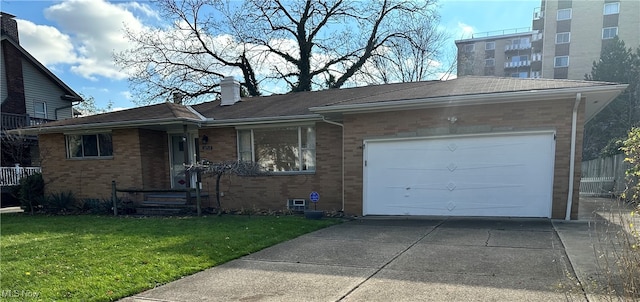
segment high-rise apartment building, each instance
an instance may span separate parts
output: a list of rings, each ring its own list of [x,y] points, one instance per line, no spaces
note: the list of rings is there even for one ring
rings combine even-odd
[[[458,56],[458,76],[471,75],[489,75],[513,77],[573,79],[581,80],[591,71],[592,63],[599,59],[602,48],[617,35],[629,47],[637,48],[640,43],[640,0],[541,0],[541,7],[534,9],[531,30],[507,30],[494,34],[475,34],[471,39],[457,40]]]

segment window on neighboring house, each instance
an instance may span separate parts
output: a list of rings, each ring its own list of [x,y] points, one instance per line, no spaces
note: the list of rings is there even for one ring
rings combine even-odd
[[[485,59],[485,66],[487,67],[491,67],[495,66],[495,59],[491,58],[489,59]]]
[[[46,119],[47,117],[47,109],[46,102],[35,101],[34,104],[34,117],[37,118]]]
[[[554,58],[554,67],[568,67],[569,65],[569,57],[567,56],[559,56]]]
[[[562,44],[569,43],[570,41],[570,32],[565,32],[561,33],[557,33],[556,36],[556,44]]]
[[[618,27],[609,27],[607,28],[603,28],[602,33],[602,39],[611,39],[618,35]]]
[[[475,51],[475,44],[467,44],[465,45],[464,46],[464,51],[467,52],[471,52]]]
[[[615,2],[613,3],[605,3],[604,6],[604,15],[617,14],[619,13],[620,5],[620,3],[619,2]]]
[[[568,8],[570,9],[561,9],[557,11],[557,19],[558,21],[563,20],[567,20],[571,19],[572,15],[572,9]]]
[[[96,134],[72,135],[66,135],[67,158],[84,158],[107,157],[113,156],[113,150],[112,137],[111,133],[100,133]]]
[[[494,50],[495,48],[495,42],[487,42],[485,45],[485,50]]]
[[[291,127],[244,129],[238,130],[238,159],[244,161],[252,161],[256,162],[269,171],[276,172],[300,172],[315,171],[316,165],[316,139],[315,128],[312,126],[293,126]]]

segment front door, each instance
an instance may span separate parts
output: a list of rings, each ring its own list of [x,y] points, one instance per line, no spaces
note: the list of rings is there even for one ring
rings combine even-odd
[[[195,139],[190,133],[185,141],[183,134],[171,134],[169,139],[171,148],[170,151],[171,183],[172,187],[177,189],[186,188],[189,180],[189,187],[194,187],[195,183],[195,175],[192,175],[188,181],[186,177],[184,164],[185,162],[185,151],[188,154],[187,163],[191,163],[195,161]]]

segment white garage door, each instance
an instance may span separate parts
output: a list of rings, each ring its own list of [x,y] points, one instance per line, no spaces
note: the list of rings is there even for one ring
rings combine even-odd
[[[457,136],[441,138],[394,140],[365,140],[364,167],[364,196],[363,215],[426,215],[473,216],[550,217],[551,213],[555,145],[553,133],[545,132],[467,136]]]

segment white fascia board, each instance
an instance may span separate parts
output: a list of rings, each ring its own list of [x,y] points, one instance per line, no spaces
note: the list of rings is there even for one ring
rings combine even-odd
[[[361,113],[378,112],[392,110],[404,110],[433,108],[453,106],[478,105],[538,101],[547,99],[570,98],[574,98],[576,93],[581,92],[586,98],[592,93],[599,93],[608,92],[609,97],[606,97],[604,101],[610,102],[613,98],[626,89],[627,84],[617,84],[615,85],[609,85],[569,88],[535,90],[510,92],[450,96],[402,100],[368,103],[337,105],[318,107],[313,107],[309,109],[312,112],[320,114],[335,113]]]
[[[309,115],[298,115],[292,116],[270,117],[251,118],[231,119],[219,120],[211,119],[207,119],[203,126],[219,127],[238,126],[244,126],[266,124],[291,123],[300,123],[318,121],[322,121],[322,116],[318,114],[313,114]]]
[[[191,106],[187,105],[188,106],[185,106],[188,110],[197,116],[201,121],[205,121],[208,119],[205,117],[196,110]]]

